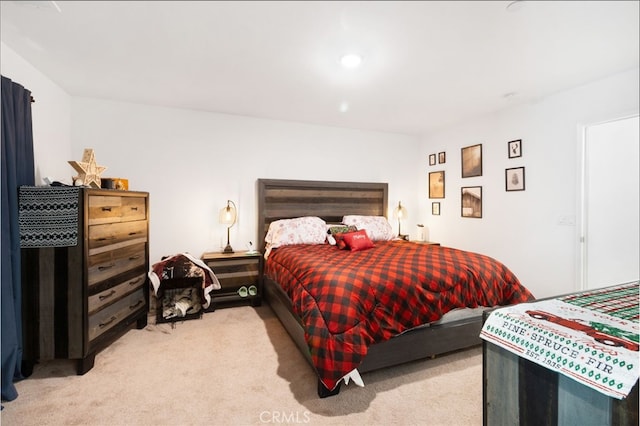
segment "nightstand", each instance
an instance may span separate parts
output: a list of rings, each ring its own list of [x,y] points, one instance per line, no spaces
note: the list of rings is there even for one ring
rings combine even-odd
[[[206,311],[210,312],[220,308],[249,304],[253,306],[260,306],[262,294],[262,254],[258,252],[251,252],[241,251],[233,253],[212,252],[203,254],[201,258],[212,270],[221,284],[221,289],[212,291],[210,295],[212,299],[210,305]]]
[[[420,244],[429,245],[433,245],[440,246],[440,243],[436,242],[426,241],[415,240],[411,240],[410,242]]]

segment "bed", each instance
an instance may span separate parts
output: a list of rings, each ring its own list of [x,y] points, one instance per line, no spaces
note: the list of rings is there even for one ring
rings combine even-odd
[[[376,256],[374,262],[383,270],[397,270],[393,262],[402,263],[405,259],[424,263],[423,256],[470,258],[473,265],[494,260],[483,256],[444,247],[423,245],[405,241],[374,241],[373,248],[352,253],[348,250],[341,252],[328,244],[302,245],[293,244],[269,250],[264,240],[272,222],[285,222],[289,219],[309,217],[318,218],[328,224],[340,224],[345,216],[379,217],[387,215],[388,197],[388,185],[384,183],[315,181],[301,180],[257,179],[258,207],[258,229],[262,253],[269,252],[264,269],[264,290],[265,298],[300,350],[318,374],[317,393],[322,398],[338,394],[345,377],[351,377],[356,381],[362,373],[475,346],[481,343],[479,336],[482,325],[482,307],[517,303],[531,299],[531,295],[505,266],[495,261],[494,275],[508,276],[513,285],[504,300],[494,298],[473,310],[456,309],[446,315],[441,315],[450,308],[428,307],[423,294],[396,293],[396,283],[381,283],[392,292],[385,298],[378,297],[375,290],[368,289],[368,281],[383,273],[375,273],[336,285],[322,284],[322,270],[348,269],[360,262],[360,256]],[[326,305],[317,292],[324,293],[326,288],[337,288],[341,290],[347,287],[365,289],[356,299],[375,298],[364,302],[370,308],[387,310],[405,318],[391,321],[370,331],[361,324],[378,313],[361,312],[363,308],[355,308],[344,302],[338,309],[357,310],[360,317],[354,318],[317,310]],[[348,327],[349,320],[362,327],[364,335],[342,333],[337,337],[332,334],[336,328]],[[414,273],[428,269],[423,265],[413,271],[399,272],[402,281],[411,281]],[[308,284],[292,272],[299,270],[305,278],[310,275],[321,281]],[[398,308],[399,300],[415,311],[408,315]],[[436,281],[455,280],[444,270]],[[332,261],[347,257],[351,260],[334,267]],[[417,315],[426,315],[426,321],[416,324]],[[380,299],[394,302],[393,307],[386,307]],[[395,252],[394,257],[382,256],[382,251]],[[303,284],[300,291],[293,288],[296,283]],[[302,294],[305,301],[301,302],[296,295]],[[356,371],[356,376],[346,375],[352,371]],[[476,305],[462,301],[472,307]],[[466,275],[480,275],[474,272]]]

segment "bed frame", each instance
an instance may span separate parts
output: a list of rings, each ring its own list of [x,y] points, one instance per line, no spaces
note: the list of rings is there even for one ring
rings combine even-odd
[[[265,179],[257,179],[258,207],[258,231],[261,253],[265,248],[264,238],[270,223],[276,220],[306,216],[318,216],[327,222],[340,223],[344,215],[378,215],[387,216],[388,198],[388,183],[376,183]],[[477,316],[439,324],[417,328],[386,341],[371,346],[358,371],[363,373],[482,344],[479,336],[482,325],[482,313]],[[300,319],[293,313],[290,299],[277,283],[264,277],[264,293],[265,299],[308,361],[313,366]],[[340,384],[333,390],[328,390],[318,379],[318,395],[322,398],[338,394],[340,389]]]

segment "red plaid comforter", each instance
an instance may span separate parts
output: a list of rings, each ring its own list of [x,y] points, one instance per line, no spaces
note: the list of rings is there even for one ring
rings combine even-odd
[[[313,363],[322,382],[329,389],[333,389],[341,378],[359,365],[371,344],[387,340],[407,330],[439,319],[447,312],[454,308],[505,305],[527,301],[533,297],[510,270],[498,261],[484,255],[432,245],[415,244],[402,241],[375,242],[375,247],[364,251],[352,252],[338,249],[330,245],[296,245],[279,247],[271,252],[265,265],[265,275],[280,284],[293,302],[293,310],[302,320]]]

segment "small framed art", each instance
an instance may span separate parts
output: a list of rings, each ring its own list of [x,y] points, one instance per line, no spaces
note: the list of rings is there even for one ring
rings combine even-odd
[[[429,157],[429,165],[431,166],[436,165],[436,154],[430,154]]]
[[[444,198],[445,190],[445,171],[439,171],[435,172],[429,172],[429,198],[439,199],[440,198]]]
[[[438,155],[438,163],[441,164],[445,163],[446,161],[446,153],[444,152],[440,152]]]
[[[514,158],[521,157],[522,155],[522,140],[518,139],[520,140],[516,140],[510,141],[508,143],[508,158]]]
[[[473,187],[461,187],[461,216],[471,218],[482,218],[482,186],[477,186]]]
[[[482,144],[478,144],[472,146],[461,148],[462,166],[462,178],[465,178],[478,176],[482,176]]]
[[[440,215],[440,202],[432,202],[432,215]]]
[[[521,191],[525,190],[525,167],[518,167],[516,168],[510,168],[505,170],[505,183],[506,191]]]

